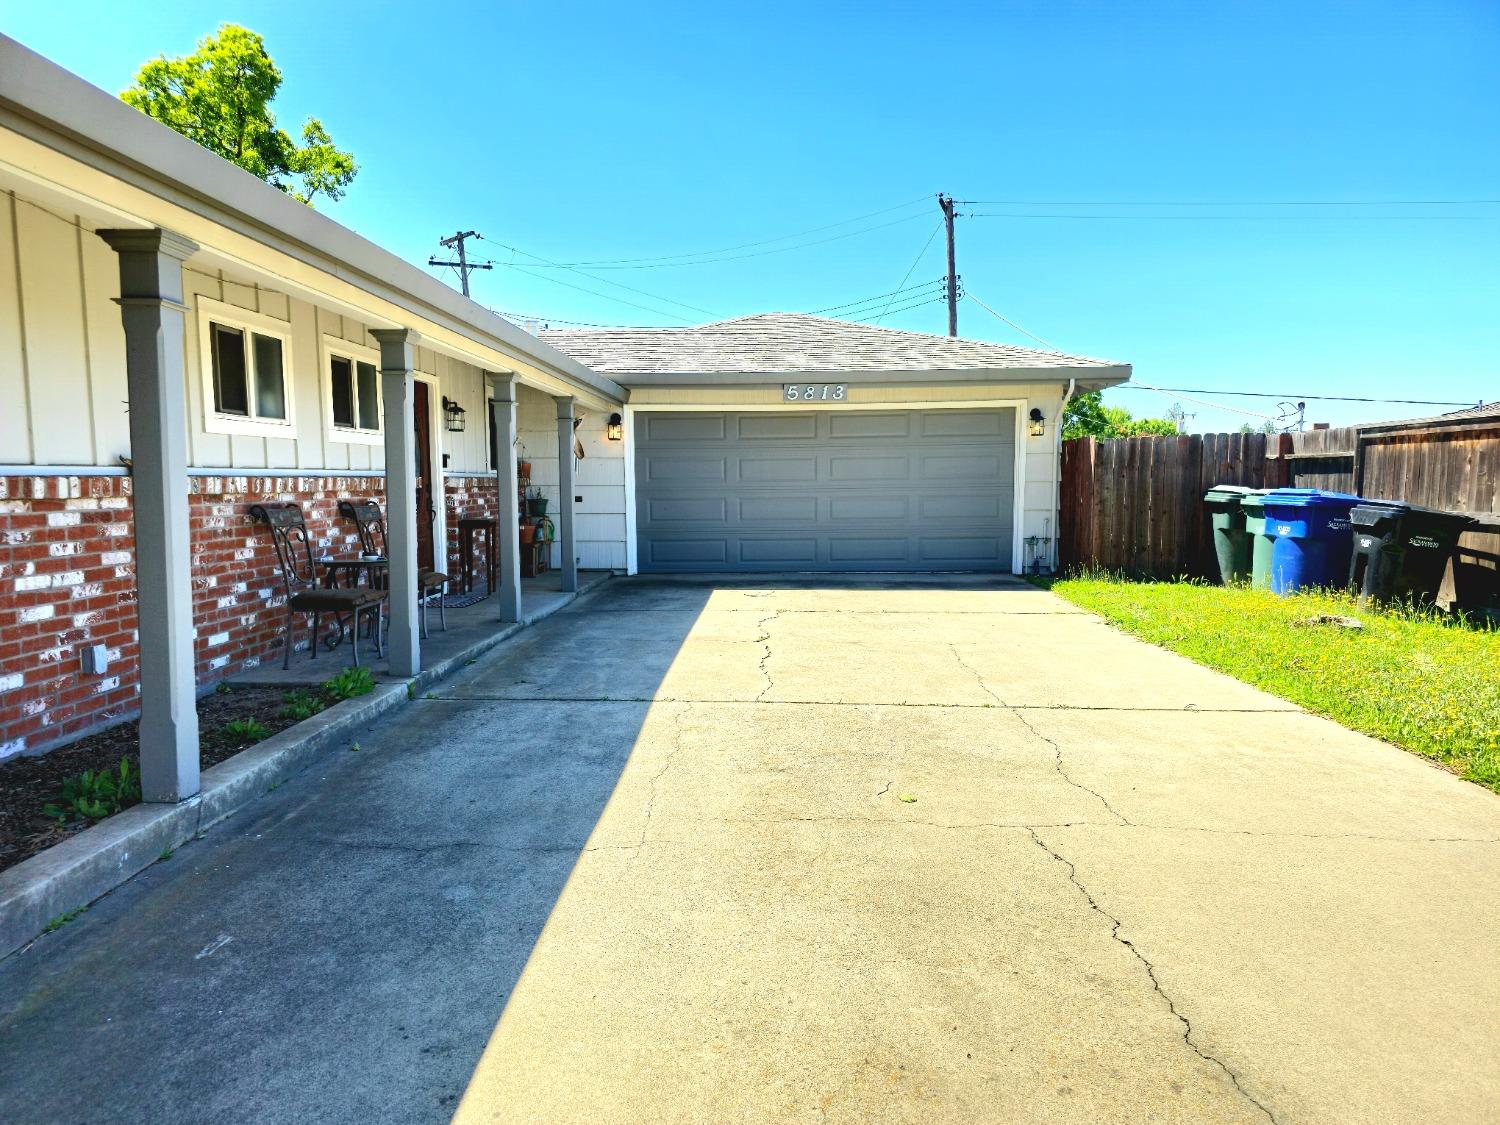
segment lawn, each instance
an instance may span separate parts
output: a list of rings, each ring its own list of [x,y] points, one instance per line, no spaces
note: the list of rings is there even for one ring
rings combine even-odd
[[[1105,575],[1058,580],[1050,585],[1053,592],[1100,615],[1130,633],[1236,677],[1351,728],[1388,741],[1446,765],[1464,777],[1500,791],[1500,631],[1467,627],[1442,616],[1398,608],[1359,607],[1351,596],[1312,592],[1282,599],[1264,591],[1180,582],[1135,582]],[[1309,622],[1321,615],[1352,617],[1364,625],[1359,630]]]

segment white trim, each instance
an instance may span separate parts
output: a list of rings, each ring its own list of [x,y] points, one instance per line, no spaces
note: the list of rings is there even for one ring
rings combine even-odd
[[[621,410],[623,427],[622,438],[624,461],[624,511],[626,527],[626,575],[638,574],[638,563],[636,529],[636,502],[634,408],[626,403]]]
[[[194,311],[199,345],[199,366],[203,429],[206,433],[295,440],[297,436],[295,412],[296,378],[293,363],[292,326],[287,322],[219,301],[202,294],[194,294]],[[211,323],[272,337],[281,342],[283,394],[287,415],[285,421],[223,414],[215,412],[212,349],[210,327]],[[250,384],[246,389],[252,410],[256,391],[253,349],[247,340],[246,358]]]
[[[1026,441],[1023,424],[1029,399],[974,399],[966,400],[881,402],[822,402],[800,403],[794,408],[791,403],[756,404],[714,403],[625,405],[626,443],[633,443],[633,417],[637,413],[677,412],[692,413],[737,412],[767,412],[796,413],[814,410],[905,412],[919,410],[1012,408],[1015,420],[1015,459],[1013,487],[1012,574],[1023,574],[1023,559]],[[627,444],[626,478],[627,540],[627,574],[636,574],[638,548],[635,521],[635,490],[633,449]]]
[[[326,422],[325,435],[328,442],[358,445],[384,446],[384,403],[379,388],[380,356],[378,350],[325,333],[320,337],[319,358],[319,381]],[[376,395],[379,426],[374,430],[336,426],[333,419],[331,359],[334,355],[369,363],[376,369]],[[357,370],[353,372],[356,416],[358,416],[358,383]]]
[[[122,466],[46,465],[0,465],[0,477],[31,477],[44,478],[77,476],[82,477],[119,477],[129,475],[129,470]]]

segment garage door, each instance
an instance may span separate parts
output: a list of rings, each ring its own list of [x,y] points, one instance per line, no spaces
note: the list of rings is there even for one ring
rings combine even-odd
[[[638,567],[653,572],[810,570],[817,571],[1009,570],[1011,565],[1015,482],[1015,418],[1013,409],[984,410],[637,413],[635,435]]]

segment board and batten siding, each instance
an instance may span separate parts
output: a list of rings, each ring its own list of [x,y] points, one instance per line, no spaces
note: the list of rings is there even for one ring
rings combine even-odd
[[[1018,400],[1024,453],[1024,483],[1017,501],[1023,510],[1022,538],[1033,536],[1055,539],[1058,533],[1054,500],[1060,472],[1056,429],[1066,386],[1065,382],[965,384],[860,384],[856,374],[847,379],[853,404],[886,403],[894,409],[909,409],[913,403]],[[783,401],[781,385],[755,386],[643,387],[633,389],[630,401],[632,411],[648,411],[655,405],[731,410],[745,406],[786,406],[790,412],[797,408]],[[1046,431],[1041,437],[1029,437],[1025,420],[1031,408],[1040,408],[1046,420]],[[1028,561],[1023,548],[1022,563]]]
[[[0,465],[117,467],[130,452],[123,333],[118,306],[118,258],[77,216],[60,215],[8,192],[0,195]],[[383,470],[383,446],[330,440],[323,337],[377,349],[367,327],[351,318],[262,287],[244,284],[188,265],[183,277],[187,305],[184,384],[189,420],[189,465],[199,469],[373,471]],[[285,438],[211,433],[205,428],[198,303],[200,297],[284,323],[292,346],[285,358],[295,434]],[[487,392],[480,369],[419,346],[415,360],[417,370],[439,380],[432,406],[440,411],[442,396],[455,400],[469,412],[466,432],[449,434],[439,424],[439,443],[452,471],[486,470],[488,458],[484,417]]]
[[[578,407],[585,417],[576,431],[586,456],[574,464],[575,502],[574,526],[581,569],[623,569],[627,566],[626,541],[624,442],[606,440],[607,412]],[[523,385],[517,395],[517,425],[520,448],[532,466],[532,481],[549,500],[549,514],[555,514],[559,505],[556,403],[554,397]],[[560,565],[558,550],[554,545],[552,565]]]

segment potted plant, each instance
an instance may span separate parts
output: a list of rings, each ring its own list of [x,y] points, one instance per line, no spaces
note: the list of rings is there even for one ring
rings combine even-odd
[[[536,532],[536,526],[530,523],[523,522],[519,528],[519,541],[522,546],[529,546],[533,544]]]
[[[537,486],[531,486],[526,493],[526,509],[528,517],[545,517],[547,513],[548,499]]]
[[[524,444],[517,443],[517,474],[519,481],[524,484],[529,482],[532,468],[530,461],[526,459]]]

